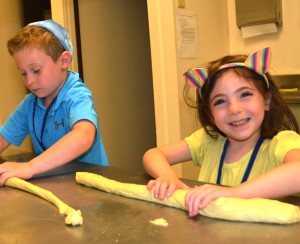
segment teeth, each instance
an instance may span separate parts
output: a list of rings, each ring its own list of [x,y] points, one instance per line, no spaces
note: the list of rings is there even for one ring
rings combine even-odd
[[[246,123],[249,119],[245,119],[237,122],[235,122],[230,123],[234,126],[240,126]]]

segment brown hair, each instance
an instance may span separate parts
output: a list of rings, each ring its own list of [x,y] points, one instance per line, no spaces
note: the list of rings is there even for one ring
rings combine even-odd
[[[230,70],[239,76],[245,78],[247,81],[252,82],[264,98],[270,97],[271,101],[269,111],[265,111],[265,115],[261,127],[261,136],[264,138],[272,138],[279,132],[283,130],[293,130],[299,133],[299,127],[296,118],[284,101],[277,87],[269,73],[266,73],[269,83],[269,87],[267,87],[266,82],[262,76],[251,70],[245,67],[235,67],[218,70],[220,66],[229,63],[244,62],[248,56],[242,55],[236,55],[232,56],[226,56],[214,61],[210,62],[207,67],[208,73],[208,77],[201,90],[197,89],[197,99],[196,103],[190,98],[189,93],[190,86],[186,84],[184,91],[184,99],[189,106],[197,109],[199,120],[204,129],[211,137],[216,138],[219,134],[227,136],[215,126],[212,114],[211,114],[209,101],[211,92],[214,88],[217,81],[222,75]],[[199,92],[201,92],[201,97],[199,93]]]
[[[7,45],[8,50],[9,54],[13,56],[17,52],[25,48],[29,49],[32,48],[36,48],[44,51],[44,53],[52,58],[55,63],[63,51],[65,50],[57,38],[48,30],[41,27],[35,26],[27,26],[16,32],[16,33],[12,38],[8,40]]]

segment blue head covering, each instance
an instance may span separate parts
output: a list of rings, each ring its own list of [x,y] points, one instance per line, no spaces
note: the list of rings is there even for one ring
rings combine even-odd
[[[61,43],[65,50],[70,52],[73,57],[73,47],[71,41],[70,42],[68,31],[63,27],[57,23],[52,20],[49,19],[49,20],[34,22],[27,25],[32,25],[41,27],[46,29],[52,33],[59,41]]]

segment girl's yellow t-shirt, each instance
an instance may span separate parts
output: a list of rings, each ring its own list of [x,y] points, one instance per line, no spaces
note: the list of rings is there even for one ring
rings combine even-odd
[[[218,169],[223,148],[226,138],[222,136],[220,136],[216,139],[211,138],[205,131],[203,127],[185,139],[188,145],[192,159],[195,165],[201,167],[200,174],[199,172],[198,180],[202,182],[212,183],[216,183],[217,179]],[[280,132],[271,139],[265,139],[260,148],[249,176],[248,180],[257,176],[277,166],[281,165],[286,154],[293,149],[300,149],[300,135],[293,131],[286,130]],[[228,164],[224,163],[223,165],[221,181],[221,185],[234,186],[240,184],[244,175],[253,150],[251,150],[240,159],[238,161]]]

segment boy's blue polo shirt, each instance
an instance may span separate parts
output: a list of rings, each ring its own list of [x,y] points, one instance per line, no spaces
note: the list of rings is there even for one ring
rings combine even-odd
[[[50,147],[56,142],[70,131],[75,123],[81,120],[87,120],[93,123],[97,130],[95,140],[91,148],[85,153],[76,159],[77,161],[103,165],[108,165],[108,161],[100,133],[98,118],[93,99],[92,93],[80,79],[78,73],[69,70],[69,76],[66,82],[60,91],[53,106],[49,111],[45,125],[42,141],[46,148]],[[29,133],[33,144],[34,150],[36,154],[41,154],[43,150],[38,140],[38,138],[41,142],[41,133],[43,121],[46,110],[42,99],[37,99],[37,103],[34,102],[36,97],[34,94],[30,93],[22,101],[0,129],[0,134],[10,143],[18,147]],[[35,106],[34,123],[34,128],[33,125],[33,110]]]

